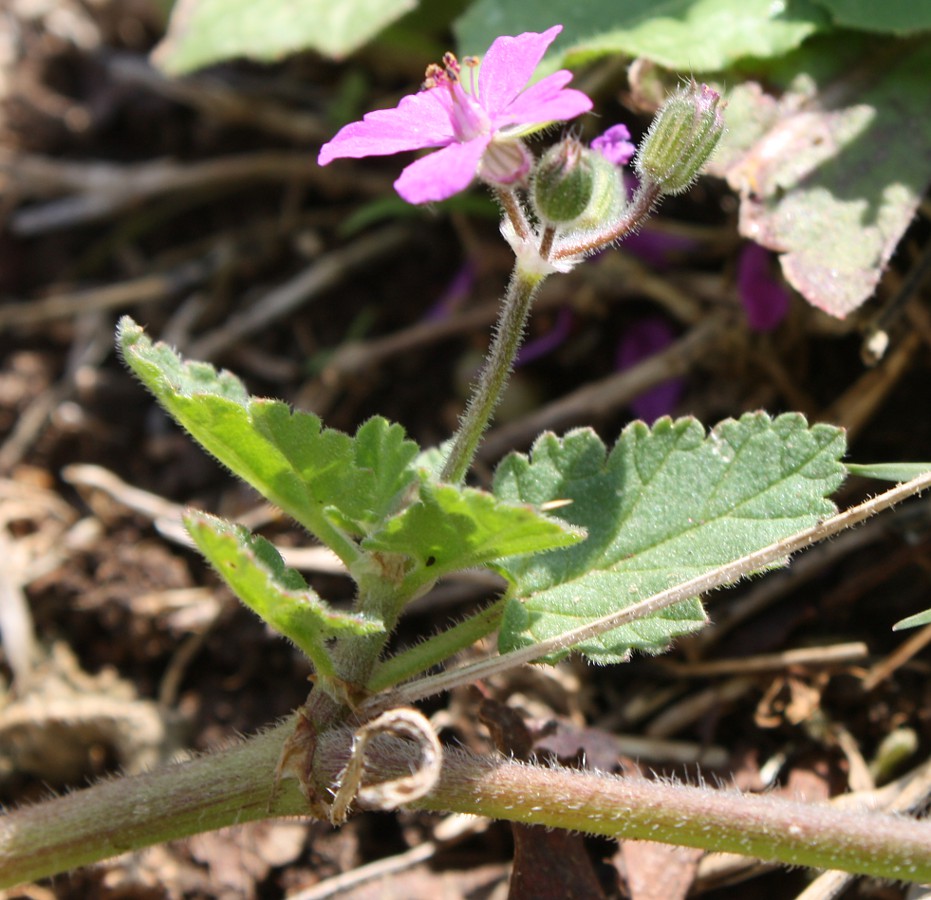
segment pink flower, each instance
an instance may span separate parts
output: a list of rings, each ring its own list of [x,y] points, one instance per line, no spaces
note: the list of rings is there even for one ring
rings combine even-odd
[[[524,88],[550,44],[563,27],[558,25],[540,34],[529,32],[513,37],[499,37],[492,43],[481,65],[476,83],[474,58],[463,59],[463,67],[469,71],[469,91],[464,88],[460,77],[463,68],[451,53],[444,56],[444,67],[429,66],[423,90],[402,99],[396,108],[371,112],[362,121],[349,124],[321,149],[317,162],[322,166],[338,158],[356,158],[429,148],[442,148],[436,153],[419,159],[406,167],[394,185],[399,195],[412,204],[443,200],[466,188],[476,175],[494,183],[507,184],[519,181],[530,168],[531,158],[517,137],[524,128],[573,118],[591,109],[591,100],[581,91],[564,88],[573,76],[564,70],[551,74],[530,87]]]

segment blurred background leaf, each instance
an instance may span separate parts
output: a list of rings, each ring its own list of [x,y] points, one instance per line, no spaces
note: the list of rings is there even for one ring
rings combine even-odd
[[[275,61],[295,52],[311,49],[334,59],[343,58],[365,44],[386,27],[416,7],[417,0],[294,0],[179,0],[173,10],[166,36],[153,53],[154,61],[169,73],[180,74],[232,58],[241,57],[264,61]]]

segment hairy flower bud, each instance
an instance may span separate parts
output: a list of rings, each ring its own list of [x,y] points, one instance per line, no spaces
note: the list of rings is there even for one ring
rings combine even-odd
[[[534,208],[541,221],[550,226],[576,229],[602,226],[617,216],[625,201],[624,189],[618,169],[601,154],[586,148],[576,138],[568,137],[550,149],[541,159],[535,171],[532,190]]]
[[[692,81],[689,85],[681,88],[674,93],[659,111],[641,145],[635,161],[636,170],[641,179],[656,184],[665,195],[678,194],[688,189],[713,152],[725,129],[724,122],[720,107],[721,96],[709,86]]]
[[[541,220],[549,225],[558,226],[571,222],[584,213],[590,202],[595,179],[594,166],[582,144],[574,137],[567,137],[547,151],[540,160],[534,174],[532,194],[535,209]]]

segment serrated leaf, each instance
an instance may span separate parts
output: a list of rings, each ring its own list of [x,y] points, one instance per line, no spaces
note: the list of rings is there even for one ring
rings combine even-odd
[[[250,534],[245,528],[215,517],[200,513],[190,513],[185,518],[185,525],[198,548],[242,602],[256,613],[273,628],[292,641],[310,658],[319,674],[326,677],[336,677],[325,643],[328,639],[342,634],[367,635],[382,632],[381,623],[331,609],[306,583],[300,573],[286,566],[277,551],[268,541]]]
[[[494,493],[502,499],[539,505],[562,497],[574,501],[554,514],[588,531],[588,538],[576,547],[505,561],[499,566],[511,581],[499,642],[503,652],[554,637],[740,557],[809,526],[835,510],[825,497],[843,481],[843,431],[823,424],[809,427],[801,415],[787,414],[774,419],[760,412],[718,424],[708,436],[696,419],[660,420],[651,429],[639,421],[627,426],[610,454],[592,430],[581,429],[560,438],[546,433],[535,442],[530,457],[515,454],[506,458],[495,473]],[[574,647],[597,663],[621,662],[632,648],[656,652],[675,636],[702,627],[706,617],[697,598]]]
[[[790,15],[769,0],[628,0],[622,4],[612,0],[591,0],[582,4],[574,0],[540,0],[532,5],[520,0],[477,0],[453,26],[461,51],[470,54],[482,54],[499,34],[515,35],[525,31],[540,31],[558,22],[565,26],[541,71],[549,71],[564,65],[585,62],[599,56],[619,54],[644,57],[672,69],[696,73],[723,70],[746,56],[762,58],[785,54],[828,23],[828,16],[812,1],[793,2]]]
[[[900,483],[905,482],[931,471],[931,463],[911,463],[845,464],[849,474],[861,477]]]
[[[903,36],[924,31],[931,30],[931,4],[912,0],[884,0],[880,3],[875,0],[815,0],[828,12],[835,26],[860,29],[882,33],[889,33]]]
[[[383,528],[363,541],[364,549],[406,554],[435,578],[450,572],[486,564],[510,556],[569,546],[583,539],[584,533],[539,512],[530,506],[508,503],[485,491],[445,484],[425,484],[421,486],[420,498],[398,515],[388,520]]]
[[[903,630],[920,626],[931,624],[931,609],[929,609],[901,620],[893,625],[892,630],[895,631]]]
[[[163,343],[153,344],[128,316],[120,321],[118,341],[125,361],[171,415],[213,456],[326,543],[334,525],[357,537],[367,533],[386,516],[418,476],[414,464],[419,447],[405,437],[402,427],[374,417],[360,427],[355,437],[323,427],[317,415],[293,411],[283,402],[250,397],[241,382],[233,375],[203,363],[185,362]]]
[[[295,0],[178,0],[170,19],[166,36],[153,53],[153,61],[171,74],[177,75],[232,58],[241,57],[264,61],[276,61],[293,52],[312,50],[336,59],[343,58],[366,43],[385,27],[416,7],[417,0]]]
[[[907,43],[853,38],[848,33],[795,56],[776,77],[778,96],[770,95],[754,82],[744,83],[728,93],[728,131],[708,169],[724,177],[741,198],[739,229],[743,235],[779,253],[785,278],[813,305],[839,318],[849,315],[871,296],[931,181],[931,120],[927,115],[928,73],[931,69],[931,42]],[[850,61],[850,47],[861,49]]]

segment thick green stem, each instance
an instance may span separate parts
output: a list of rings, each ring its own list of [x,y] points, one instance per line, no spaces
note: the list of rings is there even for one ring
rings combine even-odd
[[[882,813],[795,802],[772,797],[524,764],[447,749],[438,785],[417,807],[438,811],[456,811],[619,838],[647,839],[773,859],[787,864],[836,869],[906,881],[931,882],[931,823]],[[273,791],[274,768],[294,723],[287,723],[230,749],[143,775],[111,781],[0,817],[0,887],[7,887],[163,841],[234,824],[275,816],[307,814],[306,802],[290,778]],[[366,763],[367,779],[379,780],[410,772],[419,751],[408,742],[386,739],[373,744]],[[348,757],[353,731],[340,727],[323,735],[315,758],[317,780],[329,786]]]
[[[433,811],[466,813],[617,838],[650,840],[745,855],[789,864],[840,870],[898,880],[924,882],[931,880],[931,822],[863,809],[842,809],[825,804],[808,804],[775,797],[574,770],[534,766],[500,758],[481,757],[456,749],[446,750],[439,784],[424,798],[411,806]],[[409,743],[391,739],[373,749],[366,762],[367,776],[377,781],[409,773],[417,764],[417,750]],[[324,783],[335,777],[349,736],[332,732],[325,737],[316,759],[324,766],[317,774]]]
[[[291,721],[226,750],[142,775],[117,779],[0,816],[0,888],[50,875],[172,839],[273,816],[306,814],[307,804],[294,781],[283,781],[279,790],[274,791],[274,774],[284,741],[294,729]]]
[[[515,268],[495,331],[493,342],[453,441],[451,450],[441,474],[441,480],[459,484],[464,478],[471,464],[480,440],[503,393],[521,342],[530,311],[532,300],[545,275],[524,270],[518,262]]]

